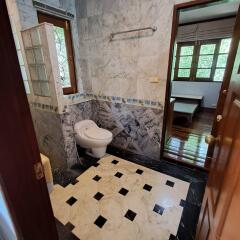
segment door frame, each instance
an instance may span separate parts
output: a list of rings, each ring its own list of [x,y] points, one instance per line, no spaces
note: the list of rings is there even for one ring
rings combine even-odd
[[[179,10],[200,5],[207,4],[220,1],[218,0],[195,0],[184,3],[176,4],[173,9],[172,26],[170,45],[169,58],[168,65],[167,78],[165,98],[164,108],[163,121],[163,125],[161,137],[160,152],[160,159],[164,158],[169,161],[180,162],[180,161],[170,158],[163,156],[164,154],[165,137],[166,133],[168,114],[168,110],[170,106],[169,100],[171,96],[171,77],[173,58],[173,52],[175,40],[179,23]],[[223,90],[227,90],[229,85],[231,74],[230,68],[228,71],[225,71],[224,79],[223,79],[219,96],[216,109],[214,115],[214,120],[211,133],[212,135],[216,134],[218,127],[218,123],[216,120],[216,116],[222,113],[224,103],[226,98],[227,92]],[[204,169],[208,171],[210,166],[210,162],[208,158],[212,156],[212,148],[209,148],[208,151]],[[203,168],[196,165],[189,163],[181,161],[182,165],[192,166],[193,167],[203,169]],[[232,59],[228,59],[228,61],[232,61]],[[227,66],[229,65],[231,64],[227,64]]]
[[[0,30],[1,34],[0,43],[0,50],[1,54],[0,63],[1,75],[0,114],[1,137],[0,138],[0,182],[2,186],[4,196],[16,231],[19,239],[52,240],[57,240],[58,238],[56,226],[45,178],[43,172],[43,168],[41,162],[40,154],[32,120],[28,101],[25,90],[11,27],[7,8],[5,0],[0,0]]]

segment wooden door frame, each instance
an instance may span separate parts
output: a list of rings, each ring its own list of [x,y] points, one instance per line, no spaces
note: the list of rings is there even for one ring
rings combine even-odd
[[[6,4],[5,0],[0,0],[0,30],[1,34],[0,43],[0,50],[1,56],[0,60],[1,78],[0,111],[0,126],[1,130],[0,145],[0,179],[7,205],[9,210],[19,239],[54,240],[58,239],[56,226],[51,205],[46,183],[45,176],[38,179],[34,170],[35,163],[41,166],[41,162],[39,150],[29,106],[25,90],[20,68]]]
[[[175,43],[176,36],[179,23],[179,10],[200,5],[207,4],[215,2],[217,2],[220,0],[195,0],[184,3],[176,4],[173,9],[172,26],[170,45],[169,58],[167,77],[166,89],[165,98],[164,108],[163,123],[162,134],[161,138],[160,151],[160,159],[164,158],[163,157],[167,160],[172,161],[177,161],[177,160],[163,156],[164,154],[165,137],[166,133],[167,121],[168,116],[167,115],[169,107],[170,107],[169,100],[171,96],[171,77],[173,58],[174,43]],[[221,93],[219,97],[216,110],[215,110],[213,126],[212,127],[212,134],[215,135],[217,130],[217,124],[216,117],[217,115],[222,113],[223,107],[223,103],[225,102],[226,94],[223,90],[228,88],[231,74],[227,73],[224,77],[221,87]],[[204,169],[209,170],[210,162],[206,160],[205,164],[206,168]],[[192,164],[185,162],[181,162],[181,164],[191,166],[193,166]],[[212,151],[208,150],[207,156],[211,156],[212,152]],[[194,165],[195,166],[194,167],[202,169],[201,167]],[[232,61],[232,58],[231,60],[228,61]]]

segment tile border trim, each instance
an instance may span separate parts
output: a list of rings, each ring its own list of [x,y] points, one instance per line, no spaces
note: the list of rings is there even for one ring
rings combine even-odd
[[[45,104],[37,102],[29,102],[30,107],[31,107],[42,110],[52,112],[58,113],[58,107],[56,106]]]
[[[69,103],[64,106],[66,109],[66,105],[71,105],[86,101],[93,100],[102,100],[111,102],[116,103],[120,103],[134,105],[146,107],[157,108],[157,109],[162,108],[162,104],[158,101],[148,100],[132,98],[125,98],[117,96],[112,96],[100,95],[89,93],[75,93],[77,94],[73,94],[64,96],[64,99],[65,97],[67,103]]]

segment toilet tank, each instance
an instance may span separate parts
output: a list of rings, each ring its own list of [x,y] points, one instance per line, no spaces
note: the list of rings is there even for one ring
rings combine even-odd
[[[86,130],[91,127],[97,127],[96,123],[94,121],[90,120],[85,120],[77,122],[74,126],[74,131],[77,132],[81,131],[82,130]]]

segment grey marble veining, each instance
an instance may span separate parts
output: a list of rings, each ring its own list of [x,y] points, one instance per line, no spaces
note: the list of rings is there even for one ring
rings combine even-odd
[[[114,137],[111,145],[121,149],[127,150],[139,154],[140,154],[159,161],[160,153],[161,125],[163,112],[162,108],[158,109],[136,106],[127,104],[113,103],[105,101],[92,100],[87,102],[72,105],[67,108],[67,112],[61,115],[61,119],[65,145],[65,149],[68,160],[68,165],[71,166],[77,162],[77,155],[74,137],[74,132],[73,127],[76,122],[86,119],[90,119],[96,122],[100,126],[112,132]]]
[[[75,140],[74,127],[75,123],[82,120],[88,119],[92,119],[94,114],[93,113],[91,101],[87,101],[89,102],[85,102],[73,105],[68,106],[66,113],[60,115],[62,127],[63,134],[64,138],[65,150],[67,157],[68,166],[70,167],[78,162],[77,152]]]
[[[125,97],[129,97],[159,101],[164,104],[168,64],[169,50],[169,45],[171,34],[172,16],[174,4],[185,2],[187,0],[165,0],[161,1],[155,0],[142,1],[136,0],[81,0],[76,2],[79,36],[79,44],[80,58],[86,61],[80,61],[80,68],[83,70],[88,62],[88,71],[82,74],[83,88],[91,91],[95,94]],[[157,32],[145,31],[118,35],[110,42],[110,34],[116,32],[145,27],[153,27],[157,27]],[[154,83],[150,82],[153,77],[158,77],[160,81]]]
[[[64,145],[64,137],[62,131],[61,119],[59,114],[52,112],[43,111],[35,108],[31,108],[31,113],[34,125],[36,135],[40,151],[42,153],[49,157],[53,171],[59,168],[67,168],[67,156],[65,152]]]
[[[32,108],[31,111],[40,151],[50,157],[53,170],[60,167],[67,168],[79,162],[75,140],[74,125],[79,121],[87,119],[90,119],[94,121],[101,127],[107,129],[113,133],[113,140],[111,144],[112,146],[148,157],[154,160],[159,160],[160,154],[160,147],[163,111],[162,107],[158,108],[154,108],[138,106],[128,104],[94,100],[68,106],[65,113],[61,114],[54,113]]]
[[[159,160],[160,156],[160,146],[161,132],[162,126],[161,126],[163,114],[163,108],[157,109],[124,104],[114,103],[103,101],[93,101],[93,108],[98,110],[98,117],[96,121],[98,125],[109,130],[113,133],[114,137],[111,145],[117,147],[121,149],[127,150],[138,154],[147,156],[153,159]]]

